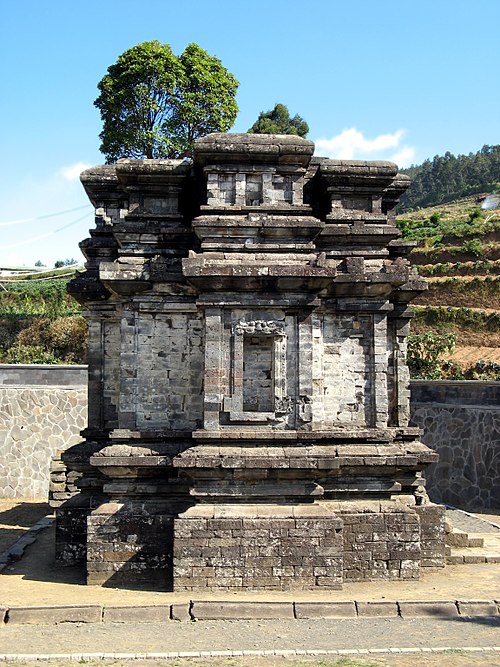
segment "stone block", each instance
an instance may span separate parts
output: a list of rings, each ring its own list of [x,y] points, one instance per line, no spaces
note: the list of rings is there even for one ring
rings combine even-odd
[[[486,557],[483,553],[483,555],[477,554],[464,554],[463,559],[464,563],[469,564],[476,564],[485,563],[486,561]]]
[[[404,618],[427,617],[458,616],[458,608],[455,601],[401,601],[399,604],[401,616]]]
[[[467,533],[459,530],[455,529],[446,535],[446,543],[448,546],[461,548],[469,546],[469,538]]]
[[[110,607],[106,605],[103,609],[103,622],[147,623],[164,622],[170,620],[171,616],[171,605],[163,605],[130,606]]]
[[[394,601],[356,601],[356,607],[358,616],[363,617],[394,617],[399,615],[398,603]]]
[[[185,621],[192,620],[190,612],[190,603],[173,603],[171,606],[170,618],[175,621]]]
[[[35,606],[31,607],[15,606],[8,609],[6,622],[14,624],[55,624],[67,622],[76,623],[94,623],[102,621],[102,607],[97,605],[61,605],[57,606],[47,606],[41,607]]]
[[[356,605],[355,601],[337,602],[294,602],[295,614],[297,619],[334,618],[351,618],[356,617],[357,613],[356,609]]]
[[[498,604],[493,601],[475,600],[457,600],[459,614],[463,616],[496,616],[500,613]]]
[[[446,556],[446,564],[451,565],[463,564],[464,562],[464,556],[462,555],[457,555],[456,554],[452,555]]]
[[[197,620],[262,619],[281,619],[294,618],[294,608],[292,602],[268,602],[262,601],[234,602],[198,601],[194,600],[192,603],[191,612],[193,619]]]

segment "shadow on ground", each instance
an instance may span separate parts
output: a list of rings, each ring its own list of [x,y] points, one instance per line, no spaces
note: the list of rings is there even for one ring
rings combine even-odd
[[[29,528],[52,511],[47,502],[38,501],[8,500],[2,499],[0,502],[0,553],[7,551],[19,539],[25,534]]]

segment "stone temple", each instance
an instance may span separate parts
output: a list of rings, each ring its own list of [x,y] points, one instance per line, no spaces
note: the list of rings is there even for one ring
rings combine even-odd
[[[444,566],[444,508],[428,501],[421,471],[438,457],[419,440],[420,430],[409,426],[409,378],[405,357],[411,299],[426,287],[404,258],[409,244],[400,240],[393,210],[410,181],[391,163],[313,158],[314,143],[296,136],[212,134],[197,141],[193,160],[124,160],[87,170],[80,177],[97,214],[95,228],[81,246],[87,258],[86,271],[71,282],[70,290],[84,306],[89,326],[89,427],[82,434],[84,441],[66,451],[64,458],[69,470],[78,473],[79,492],[58,509],[56,556],[61,564],[86,563],[88,584],[180,590],[269,590],[341,588],[344,581],[418,578],[422,568]]]

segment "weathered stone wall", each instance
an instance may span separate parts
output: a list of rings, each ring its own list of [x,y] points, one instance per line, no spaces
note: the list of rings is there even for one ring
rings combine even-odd
[[[0,385],[4,386],[14,386],[18,387],[35,386],[78,387],[87,386],[87,378],[88,370],[86,365],[60,365],[38,364],[0,364]]]
[[[317,420],[326,428],[333,424],[342,423],[373,425],[373,403],[372,389],[369,377],[373,339],[371,330],[373,326],[371,316],[359,316],[355,319],[351,316],[335,314],[325,314],[321,321],[318,317],[313,328],[313,376],[314,402],[323,419]],[[314,355],[319,356],[319,363],[315,363]]]
[[[81,440],[80,432],[86,425],[87,392],[85,367],[40,366],[14,366],[0,365],[0,496],[11,497],[47,497],[49,482],[49,470],[51,458],[57,450],[65,449]]]
[[[265,589],[281,590],[319,588],[338,589],[342,587],[342,521],[326,511],[320,513],[322,508],[293,505],[277,508],[271,505],[248,505],[242,510],[241,506],[225,506],[222,512],[218,506],[192,507],[174,521],[174,578],[179,589],[219,589],[240,590]]]
[[[439,462],[431,465],[426,471],[427,489],[433,502],[442,502],[470,510],[481,508],[500,508],[500,382],[460,381],[413,381],[412,386],[412,422],[423,429],[423,442],[439,453]]]
[[[152,426],[165,428],[194,429],[200,426],[202,421],[202,370],[203,360],[202,337],[202,324],[196,313],[168,311],[153,317],[150,313],[140,315],[136,320],[137,353],[132,356],[130,362],[130,374],[134,379],[134,391],[130,393],[137,402],[136,424],[139,429],[146,429]]]
[[[345,580],[352,581],[392,580],[399,579],[407,580],[418,579],[421,562],[421,534],[419,517],[414,508],[408,508],[401,504],[381,501],[361,502],[353,501],[339,507],[339,516],[343,521],[343,538],[344,544],[343,563]]]

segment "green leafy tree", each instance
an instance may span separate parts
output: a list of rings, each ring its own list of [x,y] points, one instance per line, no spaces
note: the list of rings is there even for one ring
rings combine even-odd
[[[224,68],[219,59],[210,55],[196,44],[189,44],[180,57],[174,55],[169,45],[154,40],[137,45],[126,51],[108,68],[108,72],[98,84],[100,94],[93,104],[100,110],[103,126],[100,148],[109,164],[122,157],[141,158],[167,158],[184,157],[190,155],[195,139],[211,132],[228,130],[234,122],[238,109],[235,99],[238,83],[235,77]]]
[[[276,104],[273,110],[265,112],[261,112],[257,120],[248,131],[248,133],[269,134],[287,134],[305,137],[309,131],[309,126],[303,118],[296,114],[293,118],[290,116],[288,108],[282,104]]]
[[[72,266],[78,264],[77,260],[72,258],[68,258],[64,260],[57,260],[54,265],[54,268],[61,268],[65,266]]]
[[[444,356],[453,352],[455,345],[455,337],[453,333],[437,334],[431,331],[426,331],[422,333],[409,335],[407,341],[407,360],[411,376],[416,379],[440,379],[442,376],[442,365],[444,360]]]

